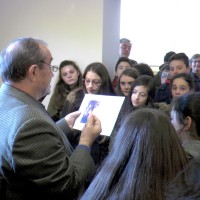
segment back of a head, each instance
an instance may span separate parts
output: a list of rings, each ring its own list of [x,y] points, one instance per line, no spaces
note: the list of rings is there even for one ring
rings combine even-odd
[[[169,58],[173,55],[176,54],[174,51],[170,51],[166,53],[164,57],[164,63],[168,63],[169,62]]]
[[[175,99],[173,103],[173,110],[177,112],[178,116],[179,119],[182,124],[184,124],[184,121],[186,117],[190,116],[195,124],[196,132],[199,137],[200,137],[200,92],[194,92],[196,93],[192,93],[186,94]]]
[[[137,199],[162,199],[163,191],[162,187],[172,179],[176,175],[178,171],[184,167],[187,162],[186,154],[182,148],[178,137],[167,116],[158,110],[147,108],[136,110],[127,117],[121,127],[114,141],[113,149],[111,149],[111,154],[113,153],[112,161],[117,155],[125,159],[120,163],[128,163],[122,167],[126,169],[122,173],[122,177],[126,180],[127,184],[134,186],[134,190],[130,185],[129,191],[137,191],[133,196]],[[133,178],[139,179],[134,182],[132,178]],[[149,188],[151,188],[152,192],[148,192]],[[161,185],[157,185],[156,183],[162,183]],[[146,176],[144,179],[144,173]],[[153,195],[157,194],[157,196]]]
[[[200,159],[192,159],[189,164],[185,167],[183,171],[176,176],[170,183],[167,188],[165,194],[165,200],[199,200],[200,198]]]
[[[130,199],[141,200],[152,199],[159,200],[163,199],[163,186],[167,183],[174,177],[178,170],[182,168],[187,162],[186,156],[182,148],[178,137],[169,119],[159,110],[146,108],[144,109],[136,110],[127,116],[115,138],[109,154],[103,164],[99,172],[90,186],[84,197],[88,197],[88,199],[93,199],[94,196],[97,199]]]
[[[133,66],[133,67],[137,69],[141,76],[142,75],[147,75],[153,77],[154,77],[154,75],[153,71],[149,65],[144,63],[139,63],[141,64],[137,64]]]

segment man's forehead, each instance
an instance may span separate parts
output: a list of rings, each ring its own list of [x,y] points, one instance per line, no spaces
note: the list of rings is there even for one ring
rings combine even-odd
[[[125,42],[120,44],[122,45],[120,46],[131,46],[133,45],[129,42]]]

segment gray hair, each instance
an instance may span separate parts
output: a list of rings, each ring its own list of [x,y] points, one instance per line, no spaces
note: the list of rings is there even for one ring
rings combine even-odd
[[[44,60],[45,56],[45,55],[40,46],[43,45],[47,46],[47,44],[43,41],[38,39],[30,38],[18,38],[10,43],[1,53],[0,58],[0,72],[3,82],[9,81],[16,82],[17,82],[24,79],[30,66],[38,63],[38,67],[42,68],[42,62],[40,65],[40,60]]]

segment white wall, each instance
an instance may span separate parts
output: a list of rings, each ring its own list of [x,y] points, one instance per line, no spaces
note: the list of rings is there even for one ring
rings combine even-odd
[[[0,42],[0,51],[12,40],[18,37],[35,37],[45,40],[48,44],[54,58],[52,64],[57,64],[58,66],[63,59],[75,60],[82,70],[82,72],[89,63],[97,61],[103,62],[109,69],[112,77],[114,73],[114,66],[116,62],[116,58],[118,57],[118,47],[120,27],[120,0],[0,0],[0,14],[1,12],[0,25],[1,29],[0,33],[1,37]],[[44,103],[47,107],[49,101],[50,95],[45,98]],[[57,77],[57,73],[52,80],[52,85],[54,86]],[[107,22],[104,16],[110,16]],[[109,49],[109,53],[103,53]]]
[[[193,54],[200,53],[199,42],[200,31],[199,24],[199,18],[200,0],[149,0],[121,0],[121,28],[120,33],[121,37],[128,37],[132,42],[132,49],[130,57],[140,62],[144,62],[150,65],[162,65],[164,56],[168,51],[185,52],[190,58]]]

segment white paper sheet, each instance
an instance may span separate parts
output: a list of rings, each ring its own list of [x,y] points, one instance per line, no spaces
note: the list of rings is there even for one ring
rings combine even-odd
[[[79,110],[81,111],[81,115],[76,120],[73,128],[75,129],[82,130],[87,120],[88,114],[92,113],[99,118],[101,122],[102,130],[101,135],[103,135],[110,136],[118,116],[120,110],[122,105],[125,98],[126,97],[120,96],[112,96],[102,95],[86,94],[83,100]]]

